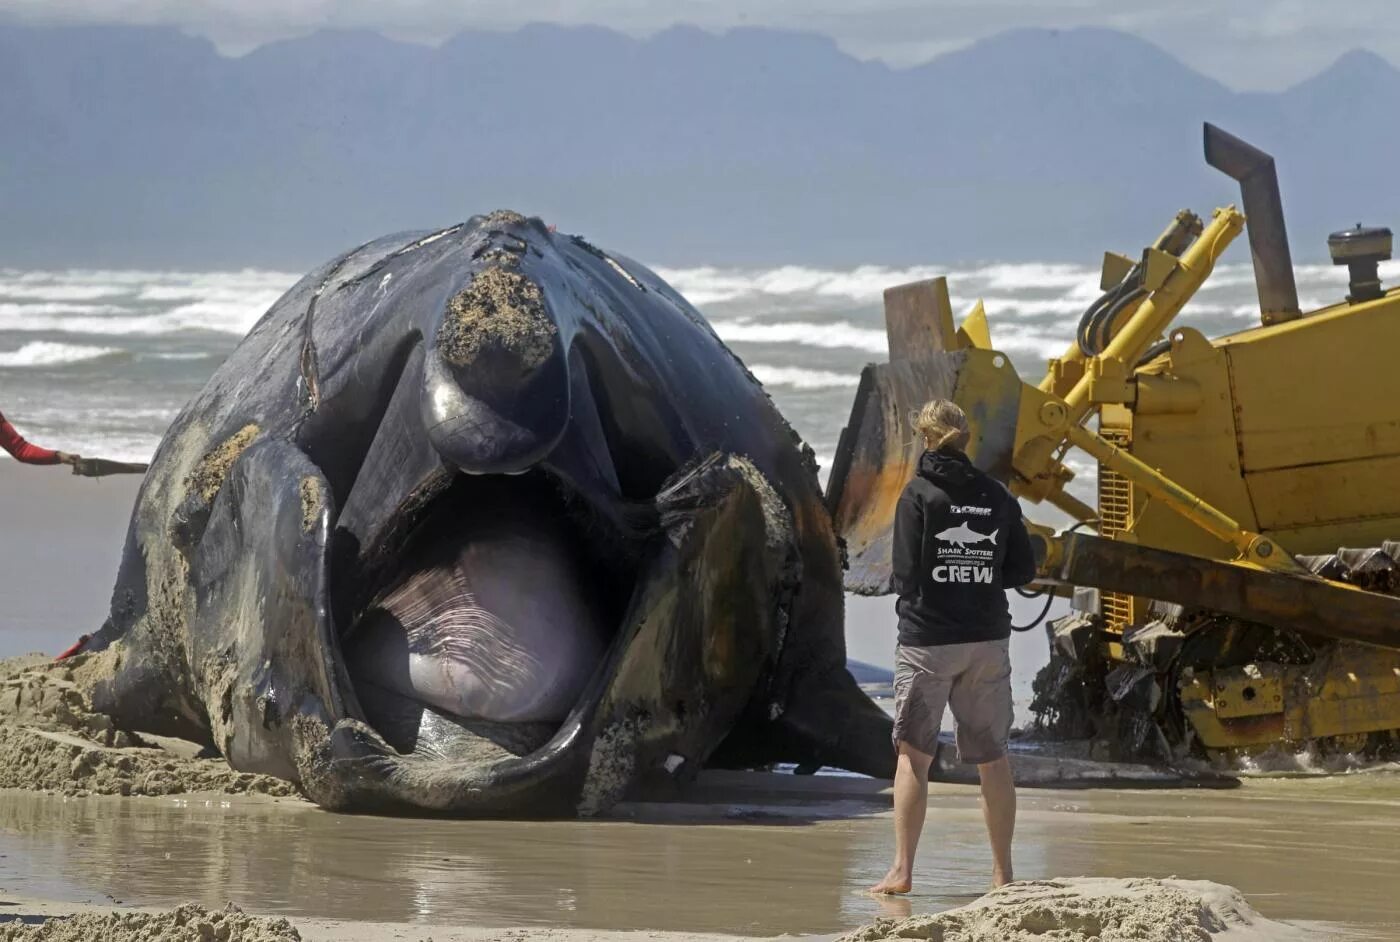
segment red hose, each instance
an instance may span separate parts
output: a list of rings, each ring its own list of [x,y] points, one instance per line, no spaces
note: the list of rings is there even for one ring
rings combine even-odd
[[[90,639],[91,635],[85,634],[80,636],[79,640],[74,644],[63,652],[56,656],[55,660],[64,660],[80,652],[84,646]]]

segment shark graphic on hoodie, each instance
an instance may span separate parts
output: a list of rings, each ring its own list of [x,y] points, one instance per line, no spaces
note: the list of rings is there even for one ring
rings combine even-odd
[[[985,542],[991,542],[995,546],[998,530],[994,530],[989,534],[982,534],[970,528],[965,522],[957,526],[948,528],[935,534],[935,538],[964,548],[969,544],[975,544]]]
[[[1011,619],[1004,589],[1025,584],[1035,576],[1035,561],[1017,500],[1004,486],[974,466],[965,454],[949,449],[922,454],[918,470],[902,494],[897,508],[892,544],[893,587],[898,595],[899,640],[902,645],[922,646],[1005,639],[1010,633]]]

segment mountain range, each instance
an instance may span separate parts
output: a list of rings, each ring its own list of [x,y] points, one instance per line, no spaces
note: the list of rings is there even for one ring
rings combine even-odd
[[[526,212],[654,265],[840,265],[1035,259],[1093,262],[1103,249],[1136,252],[1184,205],[1202,212],[1238,198],[1235,184],[1202,163],[1201,122],[1211,120],[1276,155],[1295,259],[1324,259],[1326,233],[1350,224],[1400,224],[1400,194],[1392,164],[1400,144],[1400,71],[1370,52],[1352,51],[1317,76],[1279,93],[1237,93],[1133,35],[1099,29],[1009,31],[910,69],[854,59],[824,36],[743,28],[722,34],[678,27],[641,40],[600,28],[532,25],[513,32],[465,32],[434,48],[360,32],[322,32],[225,58],[209,42],[169,29],[108,26],[38,27],[0,22],[0,266],[209,267],[265,266],[298,270],[387,231],[436,227],[503,206]]]

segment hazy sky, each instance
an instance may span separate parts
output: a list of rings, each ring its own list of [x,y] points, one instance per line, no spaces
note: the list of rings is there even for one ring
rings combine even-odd
[[[1196,69],[1240,90],[1281,88],[1319,71],[1348,49],[1362,46],[1400,63],[1400,20],[1393,0],[933,0],[0,0],[0,10],[33,22],[113,22],[172,25],[213,40],[226,52],[236,54],[268,40],[327,28],[370,28],[399,38],[436,43],[462,28],[512,28],[527,22],[598,24],[641,36],[680,22],[717,30],[738,25],[771,26],[830,34],[846,51],[863,58],[881,58],[895,65],[914,64],[996,32],[1019,26],[1062,27],[1101,25],[1135,33],[1160,45]]]

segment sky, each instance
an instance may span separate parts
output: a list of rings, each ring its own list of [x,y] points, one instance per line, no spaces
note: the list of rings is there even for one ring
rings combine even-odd
[[[600,25],[641,36],[681,23],[718,31],[738,26],[761,26],[817,32],[832,37],[846,52],[864,59],[880,59],[896,66],[913,65],[1009,28],[1103,26],[1135,34],[1161,46],[1193,68],[1238,90],[1277,90],[1317,73],[1346,51],[1361,46],[1400,64],[1400,21],[1394,0],[1011,0],[465,0],[0,0],[0,12],[30,23],[119,23],[172,26],[213,41],[225,54],[238,55],[262,43],[327,28],[370,29],[401,39],[435,44],[463,29],[511,29],[530,22]]]

